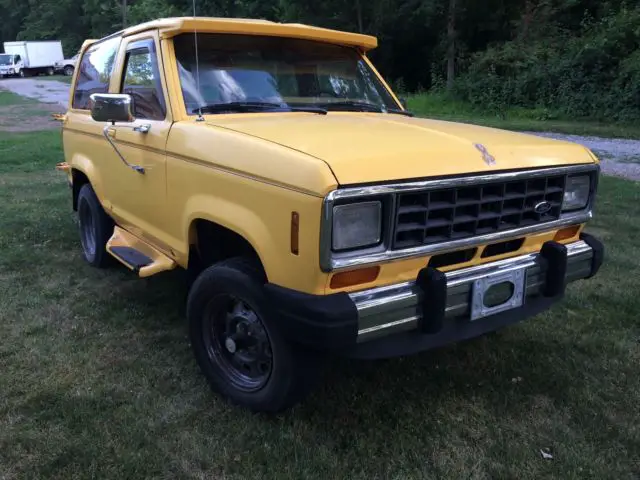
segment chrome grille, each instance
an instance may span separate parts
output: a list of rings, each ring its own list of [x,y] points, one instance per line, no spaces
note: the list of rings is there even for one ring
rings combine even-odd
[[[398,196],[393,238],[393,249],[396,250],[450,241],[543,223],[559,219],[561,211],[566,179],[565,174],[503,182],[489,182],[468,186],[403,193]],[[542,202],[549,202],[551,209],[544,213],[536,213],[536,206]]]

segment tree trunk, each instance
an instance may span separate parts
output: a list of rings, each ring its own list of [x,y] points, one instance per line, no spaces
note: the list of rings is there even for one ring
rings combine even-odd
[[[522,20],[522,25],[521,36],[520,34],[521,39],[526,39],[528,35],[530,27],[533,21],[535,14],[536,10],[536,6],[533,0],[526,0],[525,5],[525,9]]]
[[[358,28],[360,33],[363,33],[363,24],[362,11],[361,0],[355,0],[355,2],[357,17]]]
[[[449,0],[449,8],[447,32],[447,89],[450,90],[453,88],[455,78],[456,42],[456,12],[457,0]]]

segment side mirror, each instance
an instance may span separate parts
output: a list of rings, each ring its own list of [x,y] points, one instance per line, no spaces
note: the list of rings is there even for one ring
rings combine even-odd
[[[92,94],[90,97],[91,115],[93,120],[99,122],[124,122],[129,123],[135,121],[133,113],[133,100],[131,96],[127,94]]]

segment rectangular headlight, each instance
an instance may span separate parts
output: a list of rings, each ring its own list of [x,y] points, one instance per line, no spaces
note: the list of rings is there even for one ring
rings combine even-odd
[[[589,201],[591,186],[591,180],[589,175],[568,176],[565,189],[562,212],[584,209],[587,205]]]
[[[380,201],[369,202],[335,206],[333,212],[332,245],[334,251],[339,251],[376,245],[381,241],[381,228],[382,206]]]

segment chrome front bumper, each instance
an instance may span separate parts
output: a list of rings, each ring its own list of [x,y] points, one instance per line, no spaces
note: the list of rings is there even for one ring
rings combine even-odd
[[[394,334],[418,329],[419,322],[422,315],[422,294],[419,286],[413,281],[349,294],[358,311],[358,328],[357,343],[364,343]],[[470,300],[474,281],[488,275],[526,268],[525,305],[528,298],[540,296],[545,283],[545,267],[540,254],[536,253],[503,260],[446,273],[447,288],[445,319],[470,317]],[[587,242],[581,240],[567,246],[567,267],[565,281],[569,282],[588,277],[593,273],[594,250]]]

